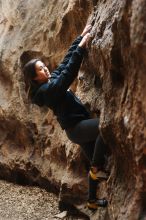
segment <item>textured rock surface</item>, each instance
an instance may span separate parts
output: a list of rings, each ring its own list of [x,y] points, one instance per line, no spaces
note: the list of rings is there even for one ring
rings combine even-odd
[[[0,85],[0,155],[1,177],[27,183],[36,183],[48,189],[52,188],[60,194],[60,199],[67,202],[81,200],[85,197],[86,189],[86,172],[83,159],[78,147],[72,144],[61,130],[51,112],[46,109],[40,109],[28,103],[24,91],[23,78],[19,67],[32,57],[40,57],[49,64],[51,71],[62,58],[67,48],[76,35],[80,33],[89,16],[93,26],[92,30],[93,38],[86,57],[84,61],[79,84],[76,91],[86,105],[90,107],[92,112],[100,114],[100,125],[103,136],[111,151],[109,162],[111,173],[108,183],[102,185],[99,194],[104,187],[109,200],[109,205],[107,209],[97,211],[90,219],[127,219],[132,220],[145,218],[146,212],[146,148],[145,144],[146,140],[146,110],[145,89],[146,79],[145,75],[146,63],[146,24],[145,20],[146,12],[146,0],[101,0],[87,1],[79,0],[57,1],[34,0],[13,2],[9,0],[0,2],[1,13],[0,18],[0,60],[1,64]]]
[[[99,109],[101,114],[100,121],[101,130],[105,140],[109,144],[111,151],[111,177],[107,186],[108,195],[110,204],[105,216],[110,219],[143,219],[146,214],[145,179],[146,162],[145,153],[145,139],[146,141],[145,124],[146,111],[145,104],[145,85],[146,80],[145,75],[145,67],[146,63],[145,56],[146,49],[145,44],[145,36],[146,24],[144,18],[146,14],[146,1],[97,1],[95,11],[93,17],[93,31],[95,34],[89,54],[88,65],[89,69],[86,69],[88,73],[88,80],[90,83],[94,73],[95,77],[94,85],[95,83],[97,97],[92,102],[93,108]],[[89,88],[89,93],[92,91]],[[90,95],[86,94],[87,98]],[[97,219],[97,214],[95,219]]]

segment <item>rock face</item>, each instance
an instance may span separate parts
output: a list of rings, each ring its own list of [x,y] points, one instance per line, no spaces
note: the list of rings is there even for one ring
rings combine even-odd
[[[146,140],[146,101],[145,97],[146,91],[146,79],[145,75],[146,63],[146,4],[145,0],[96,0],[90,1],[86,0],[50,1],[43,0],[19,1],[1,0],[0,5],[1,14],[0,19],[0,66],[1,70],[0,77],[0,157],[1,177],[24,184],[37,184],[49,190],[53,190],[59,193],[60,200],[69,203],[79,203],[85,199],[87,190],[87,172],[85,168],[86,160],[80,151],[79,146],[72,144],[61,129],[51,111],[47,109],[40,109],[28,102],[24,89],[23,77],[21,73],[21,68],[30,58],[39,57],[49,65],[50,70],[54,69],[61,60],[71,42],[82,30],[87,21],[91,22],[93,26],[91,32],[93,36],[92,42],[89,44],[88,53],[84,60],[80,74],[80,81],[77,88],[77,93],[85,104],[90,107],[91,111],[100,115],[100,127],[103,137],[111,152],[108,161],[108,165],[111,174],[108,183],[102,185],[98,192],[102,195],[101,190],[105,189],[109,202],[108,209],[97,211],[90,219],[127,219],[132,220],[145,218],[146,212],[146,148],[145,144]]]

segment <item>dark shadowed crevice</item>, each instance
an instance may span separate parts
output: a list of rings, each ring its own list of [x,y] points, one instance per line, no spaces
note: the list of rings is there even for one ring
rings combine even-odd
[[[7,63],[6,65],[1,59],[0,62],[0,107],[6,106],[8,105],[8,101],[10,100],[13,90],[13,82],[12,77],[9,70],[8,71],[9,67],[8,65],[7,67]]]
[[[20,59],[21,68],[23,68],[26,63],[32,59],[36,58],[41,60],[43,62],[48,66],[49,62],[49,58],[44,56],[42,52],[41,51],[37,51],[27,50],[29,51],[25,51],[21,54]]]
[[[146,216],[146,192],[143,192],[141,195],[142,200],[141,205],[141,213],[138,220],[145,220]]]
[[[34,179],[34,169],[31,170],[27,172],[18,168],[11,170],[7,167],[2,164],[0,164],[0,171],[1,169],[0,178],[1,180],[5,180],[13,183],[25,186],[37,186],[42,188],[49,192],[50,192],[54,193],[58,195],[59,193],[60,186],[58,184],[58,186],[51,183],[49,180],[42,177],[40,175],[40,172],[36,174],[40,176],[38,177],[36,180],[36,176]],[[33,172],[33,176],[32,174]]]
[[[42,53],[41,52],[31,51],[25,51],[25,53],[24,51],[20,57],[21,66],[23,69],[23,67],[26,63],[32,59],[36,58],[40,58],[41,60]]]
[[[102,81],[100,77],[101,76],[95,75],[94,78],[94,82],[95,88],[100,89],[102,88]]]
[[[92,0],[93,4],[93,6],[96,6],[98,1],[99,0]]]
[[[0,62],[0,82],[6,86],[8,85],[9,88],[10,86],[9,90],[11,90],[13,85],[12,84],[12,80],[9,74],[8,67],[7,68],[6,64],[3,63],[1,59]]]
[[[112,83],[113,81],[113,86],[122,86],[123,88],[124,82],[124,74],[123,70],[124,66],[124,60],[123,62],[122,52],[121,43],[119,42],[120,40],[118,36],[116,36],[117,30],[116,30],[114,34],[114,38],[115,42],[114,46],[111,51],[111,65],[110,72]]]

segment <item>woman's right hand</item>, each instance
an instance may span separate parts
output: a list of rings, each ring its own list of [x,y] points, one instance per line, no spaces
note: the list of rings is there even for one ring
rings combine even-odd
[[[91,37],[90,33],[86,33],[86,34],[82,39],[78,46],[81,47],[86,48],[89,41]]]

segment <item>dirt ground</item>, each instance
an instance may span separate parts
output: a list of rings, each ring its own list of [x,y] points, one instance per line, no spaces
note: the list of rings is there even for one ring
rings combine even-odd
[[[56,196],[53,194],[47,192],[43,189],[38,188],[36,187],[32,187],[16,185],[12,183],[9,183],[5,181],[0,181],[0,220],[27,220],[31,219],[32,220],[48,220],[58,219],[54,217],[54,216],[60,212],[58,208],[57,200],[58,200]]]
[[[65,212],[60,213],[59,209],[58,208],[58,200],[57,196],[51,193],[50,193],[43,189],[37,187],[29,186],[22,186],[12,183],[7,182],[2,180],[0,180],[0,220],[54,220],[60,219],[67,220],[80,220],[85,218],[83,218],[73,217],[65,215]]]

